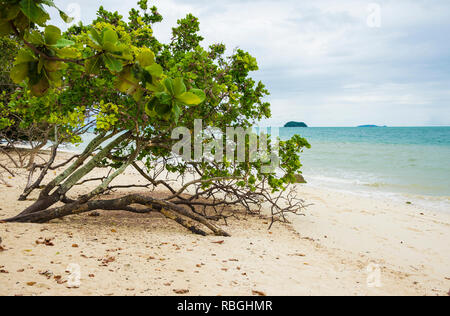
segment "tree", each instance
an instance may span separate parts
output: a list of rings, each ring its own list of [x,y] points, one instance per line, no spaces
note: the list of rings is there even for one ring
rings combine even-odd
[[[19,85],[10,79],[10,73],[14,63],[14,58],[19,50],[19,45],[9,37],[0,37],[1,70],[0,83],[2,90],[0,98],[0,139],[5,143],[0,148],[0,153],[9,159],[5,164],[0,164],[0,174],[5,172],[12,176],[17,175],[11,171],[11,167],[18,168],[25,168],[29,181],[19,200],[24,200],[35,188],[39,187],[45,175],[55,161],[58,147],[63,143],[80,143],[80,137],[93,123],[79,124],[80,114],[83,110],[81,99],[77,101],[79,106],[73,110],[73,100],[64,100],[67,96],[59,90],[41,97],[34,97],[25,89],[20,89]],[[39,155],[40,150],[52,142],[50,155]],[[37,177],[33,179],[34,174],[38,169],[42,170]],[[78,88],[81,82],[77,81],[74,89]],[[36,160],[38,154],[40,159]],[[66,106],[69,101],[70,106]]]
[[[24,43],[17,56],[10,76],[14,82],[21,85],[23,94],[30,94],[39,101],[48,98],[56,98],[55,108],[51,108],[51,113],[76,113],[78,120],[71,129],[82,128],[87,121],[95,124],[95,137],[69,166],[41,189],[37,201],[13,218],[5,220],[11,222],[45,222],[55,218],[97,210],[122,210],[139,213],[158,212],[184,226],[195,233],[206,235],[205,227],[217,235],[228,236],[214,221],[225,218],[231,208],[240,207],[249,212],[259,212],[264,203],[272,210],[272,223],[277,220],[286,220],[285,213],[299,213],[303,206],[302,201],[287,191],[301,167],[299,155],[303,147],[310,147],[306,140],[298,136],[286,141],[279,141],[279,153],[275,153],[276,143],[270,141],[263,151],[255,155],[251,142],[262,143],[266,136],[249,133],[244,137],[244,155],[250,158],[243,161],[237,160],[234,152],[222,160],[192,159],[186,152],[196,151],[197,142],[190,142],[180,153],[185,159],[174,154],[171,148],[180,141],[171,136],[177,127],[182,127],[197,138],[196,119],[203,119],[202,125],[222,130],[229,128],[249,129],[256,121],[270,116],[270,105],[262,99],[269,94],[262,82],[255,83],[249,73],[258,69],[257,61],[248,53],[238,49],[227,58],[223,43],[202,48],[198,19],[189,14],[173,30],[173,40],[167,44],[162,44],[153,36],[152,25],[163,20],[155,7],[149,8],[146,0],[138,1],[139,8],[131,10],[128,22],[116,12],[108,12],[102,6],[98,12],[98,18],[89,26],[80,25],[71,28],[64,34],[54,26],[46,24],[49,19],[44,6],[55,6],[50,0],[0,1],[3,14],[0,20],[0,33],[15,37]],[[111,185],[112,181],[130,167],[134,167],[148,183],[144,185]],[[99,196],[112,189],[126,189],[130,187],[149,189],[145,194],[126,194],[116,199],[104,199]],[[226,146],[232,139],[217,135],[203,140],[199,147],[212,148],[208,154],[216,155],[218,147],[207,147],[212,144]],[[70,196],[75,185],[94,181],[99,185],[83,196]],[[110,168],[108,175],[99,179],[91,176],[96,168]],[[152,196],[150,189],[164,187],[168,192],[164,198]],[[173,177],[190,177],[181,188],[173,185]],[[279,170],[274,167],[265,168],[268,157],[279,162]],[[25,111],[32,107],[32,102],[26,101]],[[39,24],[41,31],[29,29]],[[67,21],[68,17],[60,11],[61,17]],[[46,120],[44,115],[36,120]],[[54,206],[61,201],[64,206]],[[167,176],[161,177],[163,169]]]

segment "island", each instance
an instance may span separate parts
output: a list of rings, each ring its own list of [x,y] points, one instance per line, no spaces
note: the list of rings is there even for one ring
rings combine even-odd
[[[361,128],[374,127],[386,127],[388,126],[384,126],[372,125],[359,125],[361,126],[356,126]]]
[[[286,127],[309,127],[303,122],[298,122],[292,121],[287,123],[283,126]]]

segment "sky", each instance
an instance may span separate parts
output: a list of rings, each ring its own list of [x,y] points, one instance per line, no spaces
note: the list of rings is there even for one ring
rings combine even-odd
[[[191,13],[199,18],[203,44],[225,43],[230,53],[236,48],[244,49],[257,58],[260,69],[251,76],[263,82],[271,93],[267,100],[272,106],[272,119],[261,121],[261,125],[283,126],[287,121],[303,121],[312,126],[353,126],[367,124],[402,126],[450,125],[450,0],[380,0],[376,1],[354,0],[281,0],[277,1],[269,0],[156,0],[149,3],[156,5],[164,18],[163,22],[156,25],[154,31],[161,42],[169,42],[171,29],[179,18]],[[117,11],[125,16],[138,0],[107,0],[103,1],[75,0],[55,0],[56,4],[71,15],[79,17],[83,23],[90,23],[100,5],[111,11]]]

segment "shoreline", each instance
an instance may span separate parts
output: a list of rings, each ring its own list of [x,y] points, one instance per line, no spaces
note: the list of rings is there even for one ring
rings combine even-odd
[[[388,191],[376,189],[374,185],[366,184],[346,183],[343,188],[338,188],[336,183],[321,179],[317,180],[321,176],[312,175],[303,173],[309,187],[319,189],[324,188],[329,191],[338,192],[365,198],[372,198],[378,201],[388,199],[401,204],[416,205],[423,208],[430,209],[437,212],[441,212],[446,214],[450,214],[450,196],[444,195],[431,195],[397,191]]]

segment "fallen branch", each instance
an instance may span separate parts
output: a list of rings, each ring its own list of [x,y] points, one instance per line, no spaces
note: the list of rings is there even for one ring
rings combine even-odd
[[[166,217],[176,221],[176,222],[197,234],[206,235],[204,231],[183,217],[186,217],[209,228],[216,236],[230,236],[229,234],[210,222],[205,218],[197,214],[195,214],[179,206],[164,200],[137,194],[132,194],[117,199],[105,200],[94,200],[84,203],[76,202],[59,207],[29,214],[19,215],[15,217],[4,220],[4,222],[37,223],[44,223],[57,218],[61,218],[66,216],[80,214],[97,210],[104,210],[127,211],[143,213],[149,212],[151,210],[140,211],[135,208],[130,208],[131,205],[138,204],[145,206],[150,207],[152,211],[159,212]]]
[[[15,174],[5,166],[1,164],[0,163],[0,167],[5,170],[13,177],[15,177]]]

